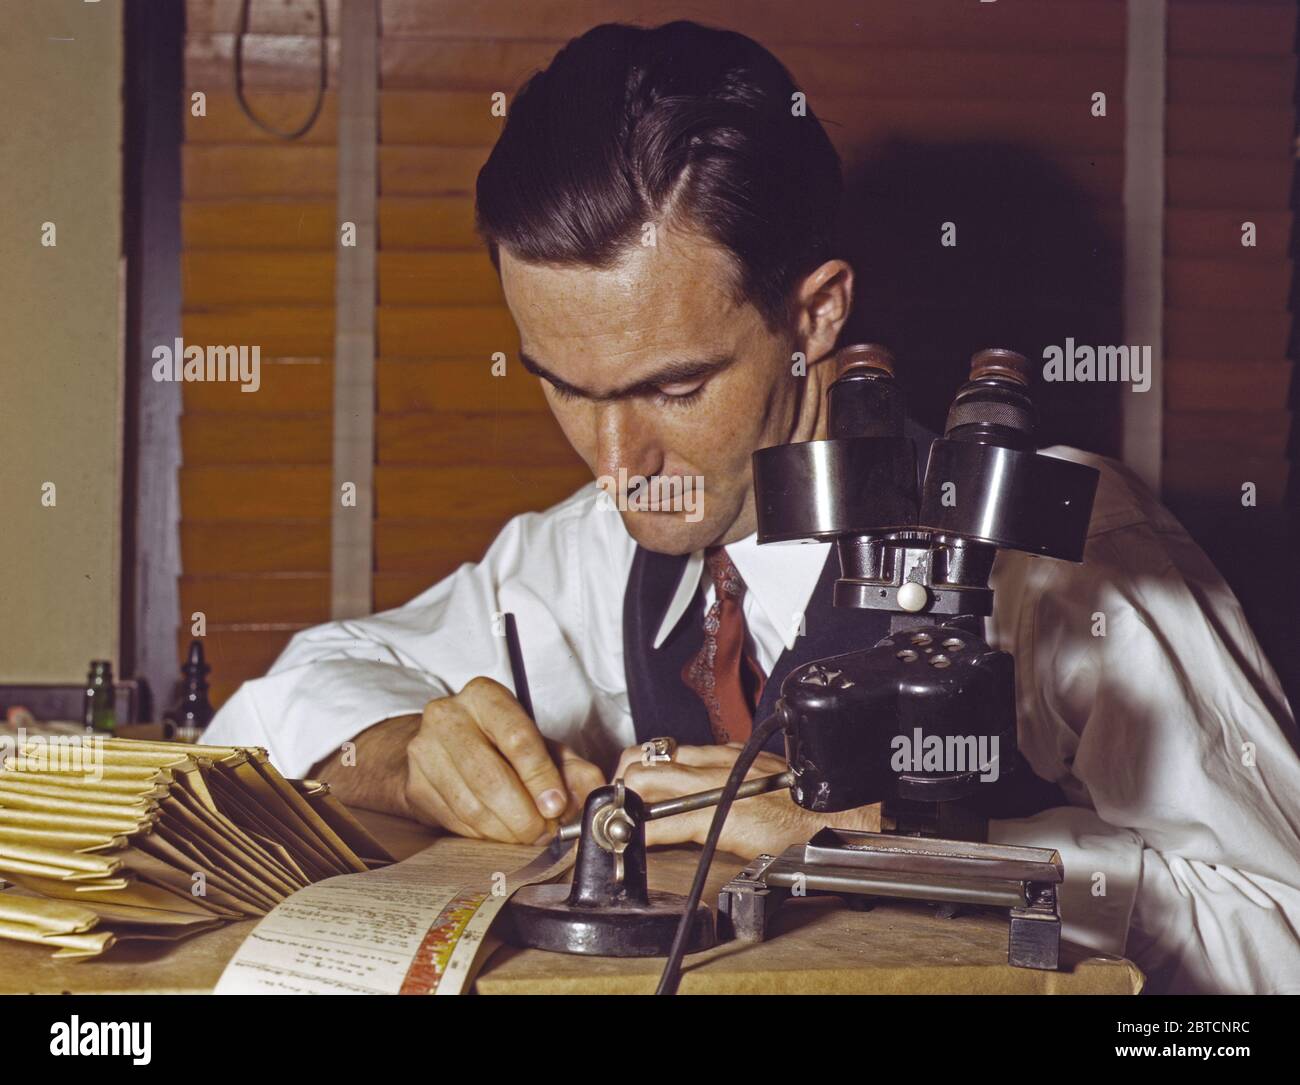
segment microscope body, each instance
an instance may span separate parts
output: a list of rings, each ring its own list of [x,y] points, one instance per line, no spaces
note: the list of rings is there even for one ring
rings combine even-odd
[[[790,792],[798,805],[819,812],[842,811],[894,798],[919,803],[960,800],[974,793],[982,781],[997,781],[1016,746],[1013,663],[1010,654],[992,649],[982,638],[957,625],[924,625],[890,634],[872,647],[806,665],[789,674],[781,689],[786,711],[786,753],[795,779]]]
[[[1028,362],[1007,350],[982,351],[973,358],[971,378],[952,401],[944,438],[933,441],[919,481],[915,443],[904,434],[902,394],[893,381],[893,360],[885,349],[868,345],[840,352],[847,369],[829,390],[829,439],[763,449],[753,454],[760,544],[804,540],[834,541],[842,572],[833,589],[835,606],[891,612],[891,633],[873,645],[807,664],[786,676],[778,709],[782,711],[794,802],[810,810],[833,813],[879,802],[906,813],[918,832],[944,818],[911,816],[949,803],[991,807],[994,794],[1012,788],[1028,769],[1017,752],[1014,661],[984,640],[984,622],[994,606],[990,578],[998,549],[1014,549],[1065,560],[1080,561],[1098,476],[1094,469],[1034,452],[1035,413],[1028,392]]]

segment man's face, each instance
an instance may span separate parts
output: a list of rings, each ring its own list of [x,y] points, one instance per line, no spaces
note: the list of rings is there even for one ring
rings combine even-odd
[[[611,269],[545,266],[520,262],[503,250],[499,258],[505,297],[520,332],[524,364],[540,375],[548,404],[571,443],[598,479],[613,479],[612,496],[632,537],[650,550],[678,554],[743,538],[755,529],[749,458],[754,450],[786,441],[807,382],[791,375],[795,336],[772,331],[752,304],[735,301],[733,264],[725,250],[697,237],[660,228],[655,247],[636,245]],[[673,485],[658,487],[666,495],[703,479],[703,493],[652,512],[647,489],[634,490],[638,478],[664,478]]]

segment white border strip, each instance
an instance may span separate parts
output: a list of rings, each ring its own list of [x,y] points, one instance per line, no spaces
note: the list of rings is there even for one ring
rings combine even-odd
[[[356,247],[339,246],[336,261],[332,510],[331,519],[331,615],[336,619],[362,616],[372,612],[374,472],[377,136],[378,82],[378,0],[341,0],[338,120],[338,228],[345,222],[356,223]],[[343,506],[342,487],[348,482],[356,486],[356,506]]]
[[[1127,389],[1121,392],[1122,458],[1157,495],[1161,488],[1163,433],[1163,268],[1164,246],[1166,55],[1166,0],[1128,0],[1125,91],[1124,238],[1124,341],[1131,346],[1150,345],[1152,358],[1151,389],[1139,394]]]

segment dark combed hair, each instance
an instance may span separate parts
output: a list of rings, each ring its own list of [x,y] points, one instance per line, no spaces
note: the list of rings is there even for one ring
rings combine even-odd
[[[649,29],[616,24],[600,25],[568,43],[545,69],[527,81],[511,105],[502,133],[477,179],[477,225],[496,262],[500,247],[526,263],[607,268],[640,239],[643,223],[673,224],[721,245],[737,262],[737,295],[751,301],[772,325],[785,320],[791,286],[831,254],[842,186],[839,157],[811,108],[797,116],[794,79],[772,54],[745,35],[680,21]]]

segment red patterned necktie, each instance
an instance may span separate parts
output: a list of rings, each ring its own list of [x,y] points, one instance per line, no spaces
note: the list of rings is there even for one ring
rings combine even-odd
[[[741,599],[746,586],[723,548],[715,547],[706,551],[706,563],[713,579],[715,598],[704,619],[702,648],[683,668],[682,679],[701,699],[707,709],[716,743],[744,742],[752,732],[754,712],[761,696],[765,675],[746,648],[746,630]]]

